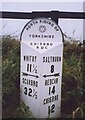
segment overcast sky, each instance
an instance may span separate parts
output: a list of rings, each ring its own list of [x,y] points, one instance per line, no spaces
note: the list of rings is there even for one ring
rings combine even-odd
[[[83,1],[81,0],[81,2],[73,2],[69,0],[69,2],[65,2],[63,1],[65,0],[61,0],[64,2],[59,2],[55,1],[57,2],[52,2],[53,0],[51,2],[47,2],[43,0],[43,2],[22,2],[24,3],[20,2],[2,2],[2,8],[0,10],[7,11],[14,11],[18,12],[20,11],[24,12],[41,11],[47,11],[56,10],[63,11],[78,12],[82,12],[83,10]],[[83,38],[83,20],[79,20],[75,19],[77,20],[67,19],[69,20],[65,19],[59,19],[59,25],[64,33],[71,37],[82,40]],[[19,35],[24,26],[29,20],[25,19],[27,20],[20,20],[20,19],[18,20],[4,19],[2,23],[2,30],[3,34]],[[25,1],[27,0],[22,0]],[[32,1],[34,0],[30,0]]]

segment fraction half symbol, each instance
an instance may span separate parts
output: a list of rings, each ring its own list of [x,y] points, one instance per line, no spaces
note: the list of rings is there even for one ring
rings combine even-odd
[[[33,98],[34,96],[37,100],[37,92],[34,88],[33,90]]]
[[[37,65],[36,67],[33,63],[33,71],[31,71],[37,73]]]

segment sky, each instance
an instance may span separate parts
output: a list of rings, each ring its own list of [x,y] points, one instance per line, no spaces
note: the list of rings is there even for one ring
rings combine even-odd
[[[7,2],[9,0],[3,0],[2,4],[2,8],[0,8],[0,12],[1,10],[5,11],[9,11],[24,12],[41,11],[46,11],[57,10],[61,11],[78,12],[83,12],[83,0],[80,1],[82,2],[78,2],[79,0],[76,1],[76,0],[74,0],[74,2],[71,0],[69,0],[69,2],[62,0],[56,1],[58,0],[49,0],[51,2],[47,2],[49,1],[47,0],[43,0],[43,2],[41,2],[37,0],[37,2],[35,2],[32,0],[28,0],[30,2],[25,2],[26,0],[25,0],[18,2],[18,0],[14,2],[10,1],[12,2]],[[83,20],[73,19],[74,20],[70,19],[59,19],[59,23],[58,23],[61,28],[63,32],[64,33],[68,36],[72,37],[78,40],[82,40],[83,38]],[[21,32],[26,23],[30,20],[27,19],[23,20],[17,19],[19,20],[3,19],[2,24],[2,34],[16,35],[20,35]]]

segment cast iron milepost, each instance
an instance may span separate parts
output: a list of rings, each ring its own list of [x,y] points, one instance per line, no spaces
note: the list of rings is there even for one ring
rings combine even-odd
[[[0,18],[5,19],[25,19],[44,18],[42,17],[46,18],[50,18],[58,24],[58,20],[59,18],[66,19],[85,19],[85,12],[64,12],[60,11],[62,12],[58,11],[43,11],[45,12],[41,11],[25,12],[12,12],[0,11]],[[22,76],[24,76],[26,77],[25,78],[23,77],[22,81],[23,80],[26,78],[27,75],[28,77],[29,75],[29,79],[31,76],[34,80],[35,76],[36,78],[37,79],[40,77],[43,80],[41,81],[45,80],[45,86],[46,84],[45,89],[47,85],[49,88],[48,91],[49,89],[49,95],[53,94],[54,95],[55,93],[55,89],[57,89],[56,86],[52,86],[50,87],[49,86],[46,82],[46,77],[57,77],[55,76],[60,77],[60,74],[58,73],[53,73],[54,71],[54,66],[57,66],[55,65],[51,65],[50,68],[51,66],[51,70],[50,72],[54,74],[41,74],[41,71],[38,72],[40,72],[38,77],[38,75],[36,75],[36,76],[34,74],[30,74],[23,72],[21,73],[23,73]],[[28,95],[29,93],[29,97],[34,99],[35,97],[35,100],[38,99],[37,97],[38,95],[37,93],[38,89],[36,86],[36,89],[32,89],[30,88],[28,92],[25,91],[27,91],[27,87],[25,85],[24,90],[25,90],[24,93],[25,95],[24,96]],[[52,106],[47,106],[47,103],[46,102],[48,98],[43,99],[42,97],[43,101],[45,107],[46,106],[47,109],[48,107],[48,113],[49,115],[55,112],[54,110],[55,108],[55,104],[52,104]],[[36,66],[35,67],[35,61],[34,64],[26,64],[27,68],[27,72],[31,72],[29,73],[33,72],[37,73],[36,70],[37,72],[37,67],[40,68],[40,66]],[[55,96],[50,96],[53,98],[51,99],[55,98],[55,101],[57,101],[59,97],[60,96],[56,94]],[[43,56],[43,60],[44,62],[44,58],[48,57],[47,56]],[[22,51],[23,55],[26,57],[24,54],[27,54]],[[24,48],[25,45],[22,44],[23,48]],[[37,58],[38,60],[37,51],[36,53]],[[58,81],[61,79],[59,78],[55,81],[59,80]],[[59,49],[63,47],[61,45]],[[28,50],[26,51],[29,51],[29,47],[27,48]],[[22,70],[26,71],[25,70],[24,67]],[[43,84],[44,86],[44,83],[40,83],[41,85]],[[33,111],[35,115],[36,115],[35,111]],[[25,64],[25,60],[23,63]],[[56,71],[58,71],[57,69],[56,67]],[[30,106],[32,106],[31,104],[30,102]],[[42,102],[41,105],[42,106],[43,106]],[[23,43],[26,44],[27,46],[27,43]],[[46,54],[49,55],[49,54],[50,53]],[[59,53],[58,53],[58,54],[62,55]],[[43,61],[42,64],[44,64]],[[56,45],[57,47],[57,42]],[[55,52],[54,50],[53,53]],[[40,55],[39,57],[41,57]],[[31,71],[30,69],[31,67]],[[35,81],[37,82],[39,81]],[[30,44],[31,46],[31,43]],[[34,49],[34,46],[33,47]],[[37,62],[36,64],[37,65]],[[37,84],[36,85],[37,87]],[[31,90],[31,93],[30,91]],[[42,114],[42,111],[41,112]]]

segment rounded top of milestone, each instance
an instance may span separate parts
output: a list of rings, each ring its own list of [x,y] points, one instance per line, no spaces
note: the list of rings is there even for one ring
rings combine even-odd
[[[32,41],[39,41],[37,40],[45,42],[45,41],[52,42],[50,41],[55,42],[60,42],[58,43],[62,42],[62,37],[63,39],[62,35],[63,36],[61,28],[52,20],[47,18],[38,18],[34,19],[27,23],[24,27],[21,33],[20,40],[27,42],[31,40]]]

